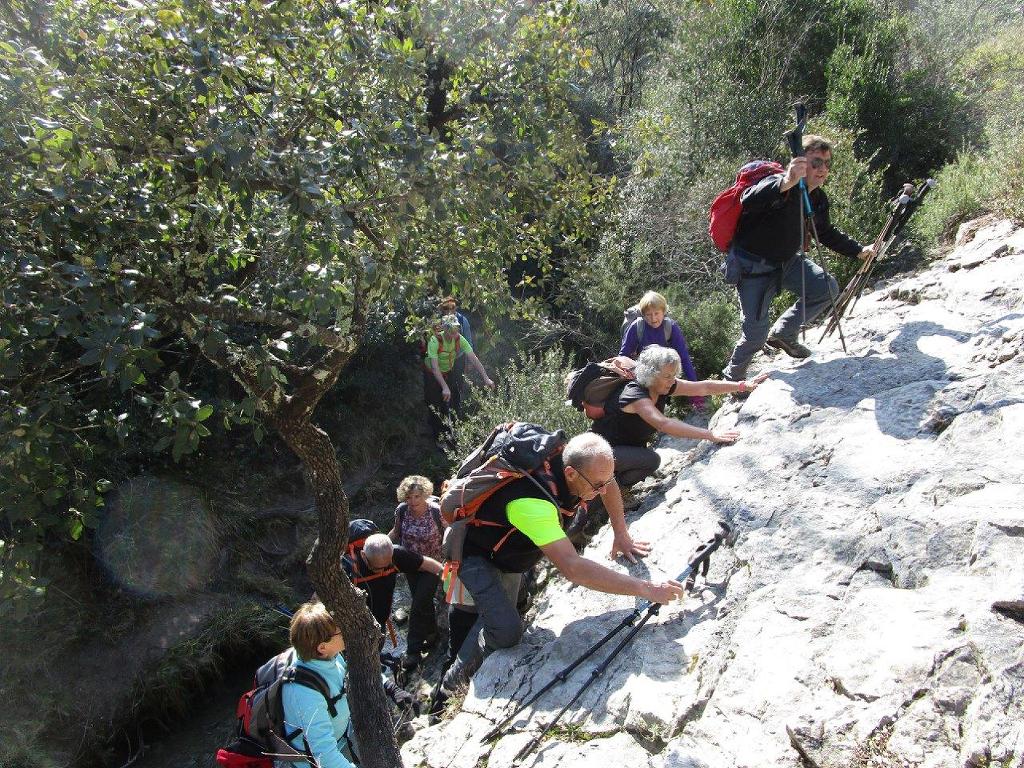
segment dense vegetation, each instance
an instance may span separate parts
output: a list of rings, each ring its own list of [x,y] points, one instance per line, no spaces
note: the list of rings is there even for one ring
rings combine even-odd
[[[456,456],[500,419],[513,416],[577,430],[584,422],[558,402],[562,375],[578,358],[607,355],[616,342],[621,310],[650,287],[663,291],[689,339],[700,375],[716,375],[734,339],[735,301],[716,273],[719,259],[705,233],[708,203],[747,159],[784,156],[781,138],[798,97],[811,107],[813,128],[839,144],[829,190],[839,226],[868,241],[886,214],[881,202],[902,182],[935,175],[941,185],[916,221],[916,252],[938,247],[966,217],[989,211],[1024,218],[1024,24],[1020,2],[985,0],[967,6],[941,0],[718,0],[714,3],[653,0],[479,3],[409,0],[383,5],[370,2],[51,0],[0,3],[0,169],[0,593],[3,619],[34,610],[47,585],[47,553],[69,545],[88,552],[109,491],[141,471],[153,473],[260,475],[287,445],[304,464],[321,513],[321,579],[342,543],[336,533],[348,511],[341,473],[415,439],[419,398],[415,345],[433,297],[455,290],[478,322],[488,363],[503,381],[458,430]],[[837,258],[830,266],[843,279],[850,266]]]

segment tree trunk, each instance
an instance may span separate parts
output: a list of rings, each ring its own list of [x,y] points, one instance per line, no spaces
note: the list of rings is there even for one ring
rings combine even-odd
[[[318,518],[319,535],[307,561],[310,576],[320,598],[335,619],[345,641],[348,666],[348,696],[359,745],[361,765],[367,768],[400,768],[402,763],[382,682],[379,652],[382,637],[361,593],[350,583],[341,566],[343,548],[347,541],[348,499],[343,489],[340,470],[330,438],[323,430],[306,419],[272,415],[268,418],[282,438],[308,469],[313,487]]]

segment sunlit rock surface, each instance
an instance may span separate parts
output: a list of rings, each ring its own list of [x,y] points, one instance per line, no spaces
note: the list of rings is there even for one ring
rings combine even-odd
[[[660,485],[630,517],[632,533],[656,543],[656,553],[629,571],[639,576],[672,577],[684,568],[687,555],[724,519],[736,527],[736,546],[718,551],[707,582],[684,602],[664,608],[568,711],[557,728],[521,766],[666,766],[672,768],[1024,765],[1024,254],[1024,231],[1004,222],[988,222],[965,234],[955,251],[920,274],[874,286],[843,325],[850,354],[843,354],[837,335],[818,345],[811,360],[761,359],[775,375],[743,404],[729,404],[716,415],[712,426],[740,428],[744,438],[732,448],[664,440]],[[492,745],[481,744],[482,735],[634,609],[635,600],[591,592],[556,577],[540,597],[535,620],[520,647],[492,655],[478,674],[459,714],[438,726],[423,729],[403,749],[406,766],[506,768],[523,745],[570,699],[613,642],[542,699]],[[586,553],[603,561],[611,540],[606,528]]]

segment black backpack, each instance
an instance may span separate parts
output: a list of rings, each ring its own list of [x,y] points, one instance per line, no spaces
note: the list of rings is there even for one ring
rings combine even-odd
[[[304,731],[300,726],[289,731],[285,722],[282,697],[284,685],[290,683],[298,684],[316,691],[324,697],[332,720],[337,714],[337,702],[346,695],[344,684],[338,695],[331,697],[327,683],[319,674],[308,668],[295,665],[294,652],[290,649],[265,662],[256,672],[253,688],[240,697],[237,707],[238,728],[235,740],[216,753],[216,762],[225,768],[273,768],[274,761],[315,764],[308,742],[303,735],[304,750],[299,751],[290,743]]]
[[[567,397],[566,404],[585,412],[590,419],[598,419],[604,416],[604,405],[612,394],[635,378],[633,371],[635,361],[621,355],[601,362],[591,362],[579,369],[571,371],[565,378]]]

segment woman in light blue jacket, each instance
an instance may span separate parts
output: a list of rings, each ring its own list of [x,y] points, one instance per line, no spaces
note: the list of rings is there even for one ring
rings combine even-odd
[[[287,731],[301,727],[302,733],[292,740],[293,747],[303,752],[306,747],[303,738],[321,768],[353,768],[354,762],[350,726],[350,712],[345,690],[346,663],[341,654],[345,646],[341,632],[322,603],[306,603],[295,612],[290,625],[290,641],[296,656],[295,665],[315,672],[327,683],[331,698],[330,702],[317,691],[296,683],[286,684],[282,691],[282,703]]]

